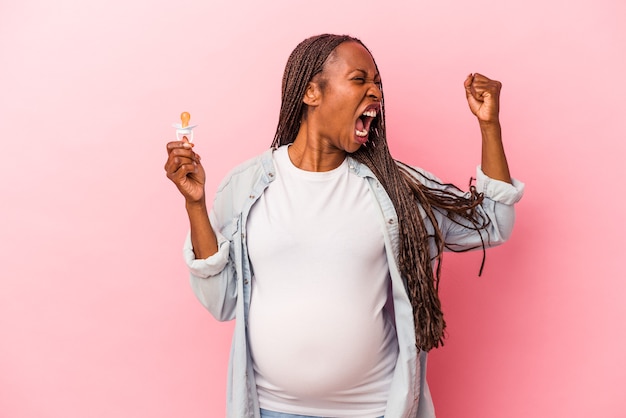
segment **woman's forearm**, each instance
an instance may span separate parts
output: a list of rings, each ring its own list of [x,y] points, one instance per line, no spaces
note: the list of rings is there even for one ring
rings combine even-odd
[[[488,177],[506,182],[511,184],[511,178],[502,140],[501,126],[498,120],[497,122],[479,122],[482,139],[482,157],[481,166],[483,171]]]
[[[199,202],[186,203],[186,208],[189,218],[191,234],[191,240],[193,247],[194,254],[197,259],[204,259],[209,257],[218,251],[217,238],[210,222],[205,201],[203,200]]]

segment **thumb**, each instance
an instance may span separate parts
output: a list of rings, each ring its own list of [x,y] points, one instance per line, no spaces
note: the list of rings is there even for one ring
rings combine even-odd
[[[472,84],[474,80],[474,75],[470,73],[466,78],[464,82],[465,92],[466,90],[466,95],[469,99],[470,96],[473,97],[473,91]]]
[[[474,115],[482,105],[481,101],[477,99],[475,90],[473,86],[474,76],[473,74],[469,74],[465,80],[464,83],[467,101],[471,111]]]
[[[195,145],[194,144],[190,142],[187,136],[186,135],[182,137],[183,146],[186,148],[191,148]]]

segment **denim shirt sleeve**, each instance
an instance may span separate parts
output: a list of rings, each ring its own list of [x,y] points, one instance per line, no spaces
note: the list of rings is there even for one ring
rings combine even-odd
[[[231,170],[218,187],[209,216],[210,221],[218,242],[218,249],[217,253],[205,259],[195,259],[190,236],[186,239],[183,252],[185,260],[190,271],[191,286],[197,298],[211,313],[218,320],[222,321],[234,319],[237,312],[239,291],[245,293],[238,282],[243,276],[241,249],[243,237],[241,220],[245,208],[251,205],[252,193],[257,194],[255,187],[266,187],[273,175],[272,150],[268,150],[263,155],[250,159]]]
[[[482,248],[484,243],[486,248],[502,244],[510,238],[515,220],[515,210],[514,205],[523,197],[525,184],[513,178],[511,184],[503,181],[493,179],[484,174],[479,165],[476,171],[476,191],[484,194],[484,200],[476,212],[489,220],[487,228],[477,231],[469,221],[462,219],[451,220],[448,216],[442,216],[440,227],[444,235],[447,249],[454,251],[462,251]]]
[[[223,234],[218,222],[213,211],[211,211],[210,219],[218,240],[218,251],[210,257],[196,260],[189,232],[184,244],[183,255],[190,272],[190,282],[195,295],[201,303],[217,320],[222,321],[233,319],[235,314],[237,290],[234,269],[230,257],[230,240]]]
[[[525,186],[524,183],[512,178],[512,184],[500,180],[492,179],[485,175],[480,165],[476,168],[476,188],[479,193],[483,193],[490,199],[497,202],[508,205],[512,205],[518,202],[522,198]]]
[[[183,248],[183,256],[191,274],[198,278],[207,278],[219,274],[224,268],[228,261],[230,242],[218,231],[214,231],[217,237],[218,251],[213,255],[204,259],[196,259],[191,239],[191,232],[188,233]]]
[[[516,179],[512,179],[512,184],[489,178],[478,165],[476,172],[476,190],[485,195],[482,203],[477,209],[477,213],[489,222],[487,227],[479,230],[468,220],[456,217],[452,218],[445,211],[439,210],[435,211],[436,220],[445,240],[445,249],[453,251],[464,251],[486,247],[496,246],[506,241],[511,235],[515,218],[514,204],[521,200],[524,190],[524,184]],[[417,174],[416,178],[429,188],[443,190],[459,195],[464,193],[452,185],[444,183],[431,173],[416,167],[411,167]]]

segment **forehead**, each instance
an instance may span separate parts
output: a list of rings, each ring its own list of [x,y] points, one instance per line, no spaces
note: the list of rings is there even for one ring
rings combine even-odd
[[[373,75],[377,74],[376,66],[371,55],[365,47],[357,42],[349,41],[341,44],[333,51],[331,58],[326,64],[324,70],[347,72],[358,70],[362,70],[373,76]]]

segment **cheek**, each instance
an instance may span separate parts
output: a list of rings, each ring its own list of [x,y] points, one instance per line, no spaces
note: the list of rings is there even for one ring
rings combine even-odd
[[[354,118],[355,110],[358,105],[358,100],[354,97],[344,94],[338,99],[333,103],[333,110],[332,108],[334,118],[337,119],[341,118],[345,122],[347,118],[351,120]]]

